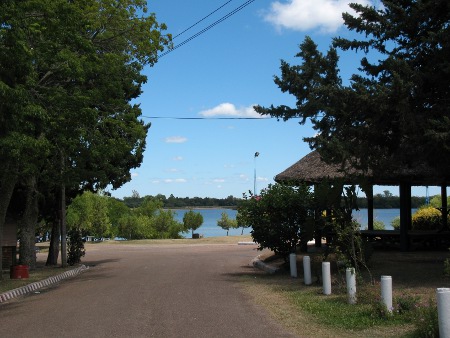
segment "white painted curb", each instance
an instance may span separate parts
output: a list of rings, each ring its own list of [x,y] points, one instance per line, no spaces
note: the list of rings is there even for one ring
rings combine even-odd
[[[17,297],[34,291],[39,289],[56,283],[67,278],[72,277],[90,268],[84,265],[82,265],[75,269],[67,271],[59,275],[50,277],[41,281],[31,283],[22,287],[11,290],[0,294],[0,303],[4,302]]]
[[[260,255],[258,256],[252,260],[252,265],[257,268],[269,273],[270,274],[275,274],[279,269],[279,268],[266,264],[265,262],[261,260]]]

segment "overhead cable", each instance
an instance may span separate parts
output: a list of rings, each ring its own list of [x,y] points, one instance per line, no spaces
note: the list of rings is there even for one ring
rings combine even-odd
[[[157,116],[145,116],[141,115],[142,118],[157,119],[164,119],[185,120],[262,120],[271,119],[274,117],[177,117]]]
[[[230,0],[209,14],[198,21],[197,22],[186,29],[184,30],[180,33],[173,37],[173,39],[174,39],[185,33],[185,32],[189,30],[207,18],[225,6],[229,3],[233,1],[234,0]]]
[[[208,26],[192,36],[180,43],[176,45],[172,48],[163,53],[158,56],[158,59],[170,53],[189,42],[190,41],[201,35],[207,31],[220,23],[224,21],[244,8],[256,0],[249,0],[224,16]]]

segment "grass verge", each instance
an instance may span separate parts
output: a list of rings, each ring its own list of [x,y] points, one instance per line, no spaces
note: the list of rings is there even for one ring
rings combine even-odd
[[[305,286],[301,278],[295,279],[290,277],[289,271],[281,269],[275,276],[247,276],[243,278],[244,289],[256,303],[267,309],[271,316],[289,330],[301,337],[437,337],[436,333],[437,311],[435,307],[435,296],[436,288],[448,285],[450,281],[442,272],[444,259],[448,256],[448,252],[413,252],[409,253],[391,252],[376,252],[372,259],[370,268],[373,279],[371,283],[367,272],[360,274],[357,284],[358,301],[356,305],[348,305],[344,279],[346,274],[339,273],[333,261],[334,271],[332,271],[332,295],[323,295],[321,282],[317,273],[323,257],[319,254],[311,255],[312,267],[315,283],[311,286]],[[381,275],[391,275],[393,279],[393,301],[394,307],[392,316],[380,302],[381,291],[378,280]],[[303,276],[302,256],[297,256],[298,276]]]

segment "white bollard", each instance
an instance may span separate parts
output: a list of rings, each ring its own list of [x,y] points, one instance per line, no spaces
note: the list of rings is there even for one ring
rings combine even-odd
[[[310,285],[312,284],[311,275],[311,270],[310,257],[308,256],[304,256],[303,259],[304,278],[304,284],[306,285]]]
[[[390,276],[381,276],[381,294],[382,302],[386,307],[389,312],[392,312],[392,277]]]
[[[297,278],[297,270],[296,259],[296,255],[295,253],[291,253],[290,256],[290,267],[291,277]]]
[[[355,268],[347,268],[346,271],[346,282],[347,286],[348,302],[350,304],[356,304],[357,299],[356,292],[356,277]]]
[[[437,303],[438,313],[439,333],[439,337],[444,338],[450,338],[450,288],[437,288]]]
[[[328,295],[332,294],[331,293],[331,281],[330,266],[330,262],[322,262],[322,269],[323,289],[323,294]]]

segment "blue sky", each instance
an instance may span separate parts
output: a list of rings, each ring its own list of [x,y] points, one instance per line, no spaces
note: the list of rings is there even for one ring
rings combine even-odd
[[[110,191],[114,197],[131,196],[133,189],[142,196],[162,194],[180,197],[210,197],[225,198],[230,195],[238,197],[254,188],[256,171],[256,188],[257,192],[271,184],[276,175],[310,152],[309,146],[301,139],[313,135],[314,131],[309,124],[300,125],[296,119],[285,122],[270,118],[221,120],[216,118],[260,117],[251,108],[257,104],[264,106],[284,104],[294,106],[295,98],[281,92],[273,81],[273,75],[279,75],[280,59],[293,64],[297,63],[298,46],[309,34],[322,50],[327,50],[333,36],[351,36],[342,24],[341,12],[350,11],[346,0],[256,0],[189,42],[160,58],[155,66],[144,70],[149,79],[138,102],[142,106],[143,120],[152,124],[147,137],[147,146],[141,167],[132,170],[132,180],[119,189]],[[153,0],[148,2],[149,11],[156,14],[158,22],[167,24],[169,33],[176,36],[223,5],[219,10],[195,26],[174,39],[174,45],[180,44],[247,2],[243,0],[197,0],[193,1],[169,0]],[[345,83],[356,69],[361,55],[347,53],[340,58],[341,75]],[[398,196],[398,188],[376,187],[375,193],[388,189]],[[425,195],[425,189],[413,189],[413,195]],[[438,188],[431,188],[430,194],[438,193]],[[204,118],[188,120],[178,118]],[[362,4],[370,0],[361,0]]]

